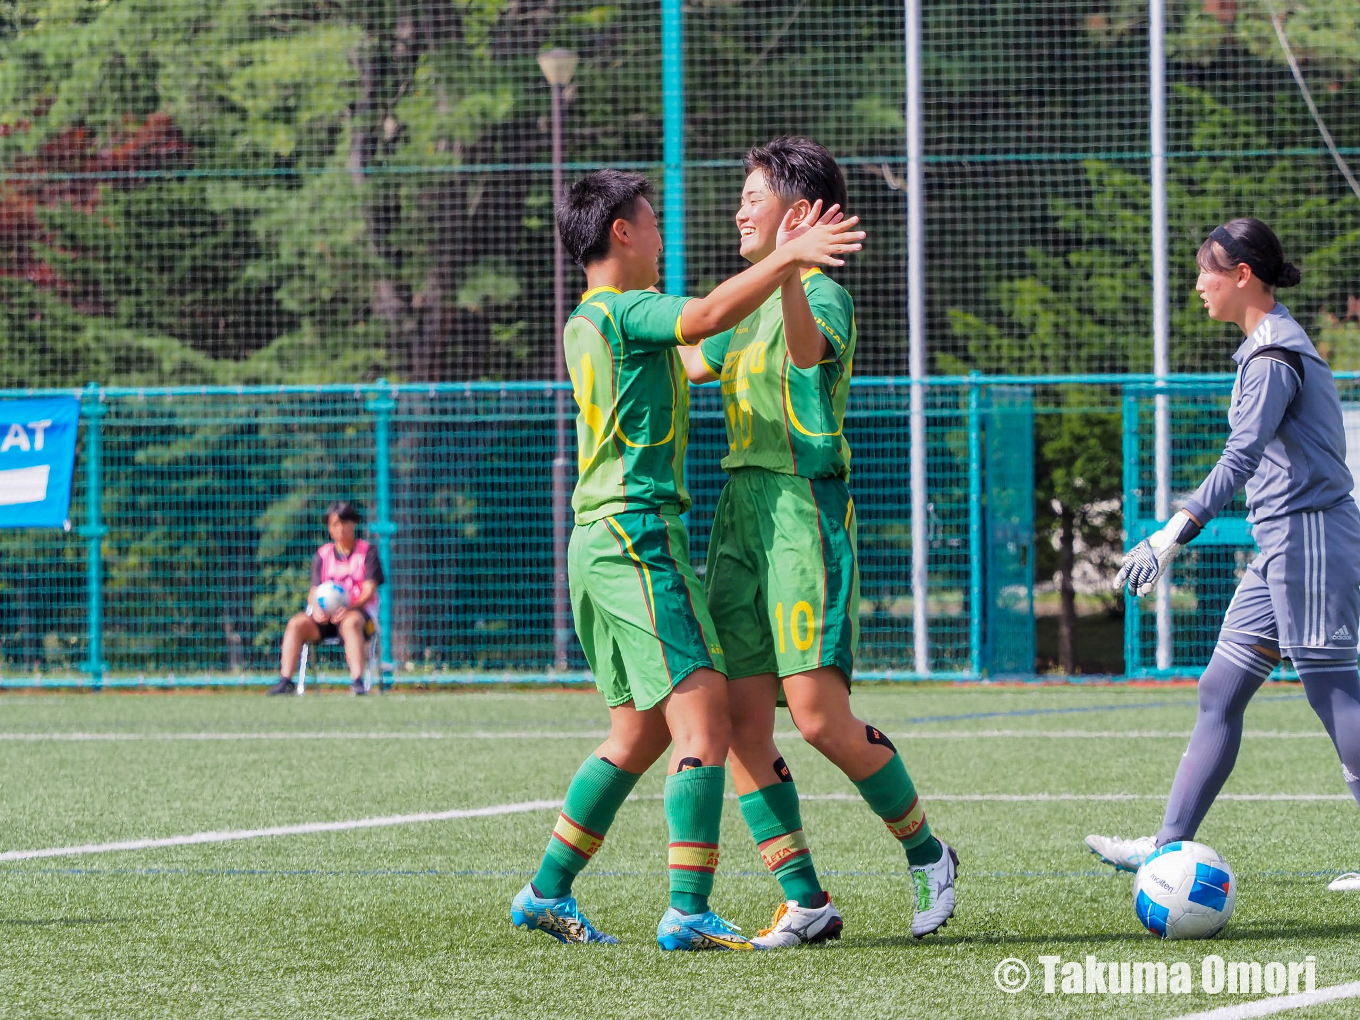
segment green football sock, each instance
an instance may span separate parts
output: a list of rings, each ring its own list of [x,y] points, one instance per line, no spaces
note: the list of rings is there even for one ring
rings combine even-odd
[[[557,898],[568,894],[574,879],[598,850],[618,810],[640,778],[592,755],[580,767],[569,786],[563,807],[539,869],[531,883],[538,895],[548,898]]]
[[[820,885],[802,826],[798,797],[795,785],[791,780],[774,784],[742,796],[739,801],[742,814],[757,844],[763,861],[780,883],[786,899],[795,901],[803,906],[812,906],[824,891]]]
[[[725,783],[725,768],[721,766],[700,766],[669,775],[665,781],[664,804],[669,831],[669,872],[670,906],[688,914],[702,913],[708,910],[708,902],[719,857],[718,844]]]
[[[894,753],[893,757],[879,770],[855,785],[870,808],[883,819],[892,835],[900,841],[906,853],[910,865],[916,866],[934,863],[939,860],[943,852],[941,844],[932,834],[913,784],[899,754]]]

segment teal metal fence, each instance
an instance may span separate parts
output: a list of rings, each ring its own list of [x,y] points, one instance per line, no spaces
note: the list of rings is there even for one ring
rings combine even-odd
[[[585,663],[573,641],[565,670],[554,668],[554,526],[551,477],[558,387],[550,383],[375,385],[323,387],[82,389],[83,415],[69,530],[0,533],[0,677],[6,686],[259,683],[274,675],[283,624],[304,602],[310,556],[326,537],[320,514],[332,499],[349,498],[365,508],[364,532],[377,543],[388,573],[381,623],[392,668],[401,679],[437,682],[585,679]],[[1152,506],[1152,402],[1158,391],[1168,395],[1175,444],[1173,492],[1183,498],[1211,465],[1226,435],[1227,376],[1182,376],[1158,385],[1148,376],[1021,377],[975,375],[931,378],[926,403],[930,678],[1034,675],[1035,554],[1054,537],[1036,531],[1036,460],[1046,415],[1122,416],[1123,512],[1130,543],[1156,527]],[[852,487],[860,520],[862,593],[860,677],[913,679],[912,524],[907,425],[911,387],[905,379],[856,379],[845,430],[854,451]],[[1219,518],[1178,562],[1173,576],[1171,662],[1158,665],[1156,620],[1146,604],[1126,605],[1125,670],[1130,677],[1193,673],[1207,660],[1222,611],[1252,550],[1240,502]],[[702,574],[725,441],[717,391],[695,390],[689,471],[695,503],[688,517],[695,563]],[[1360,379],[1343,373],[1338,380],[1355,447],[1360,449]],[[1076,405],[1068,398],[1079,389],[1093,398]]]

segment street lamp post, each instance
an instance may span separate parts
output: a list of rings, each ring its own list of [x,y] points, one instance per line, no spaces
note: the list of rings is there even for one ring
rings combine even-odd
[[[556,435],[553,468],[553,489],[552,510],[554,565],[554,670],[565,671],[568,665],[568,650],[572,632],[567,573],[568,451],[567,400],[563,385],[568,379],[563,340],[566,312],[566,278],[565,255],[560,235],[554,223],[554,317],[555,379],[558,385],[554,393]],[[553,49],[538,54],[538,63],[551,88],[552,180],[553,208],[560,199],[563,186],[563,142],[562,138],[563,90],[571,81],[578,59],[576,53],[563,49]]]

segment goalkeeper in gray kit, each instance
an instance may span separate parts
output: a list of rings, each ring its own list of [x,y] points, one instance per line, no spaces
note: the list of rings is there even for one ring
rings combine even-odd
[[[1343,779],[1360,802],[1360,674],[1357,670],[1357,635],[1360,631],[1360,512],[1352,495],[1354,481],[1348,468],[1341,407],[1331,371],[1302,328],[1274,297],[1275,288],[1297,285],[1300,270],[1285,261],[1280,241],[1264,222],[1240,218],[1215,229],[1198,252],[1198,292],[1211,319],[1238,324],[1245,337],[1233,355],[1238,370],[1228,415],[1230,435],[1218,463],[1166,526],[1127,552],[1116,583],[1136,597],[1150,594],[1179,551],[1244,487],[1258,555],[1246,570],[1226,613],[1213,655],[1198,683],[1199,715],[1174,779],[1160,832],[1133,839],[1092,835],[1085,841],[1092,851],[1117,869],[1135,871],[1156,847],[1192,838],[1234,766],[1241,739],[1246,704],[1283,656],[1292,659],[1310,704],[1326,728],[1340,758]],[[1342,877],[1332,888],[1360,888],[1360,877]]]

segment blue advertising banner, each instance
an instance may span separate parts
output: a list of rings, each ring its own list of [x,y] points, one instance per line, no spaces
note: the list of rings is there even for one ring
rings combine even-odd
[[[80,399],[70,397],[0,401],[0,528],[67,527],[69,519],[69,509],[80,409]]]

